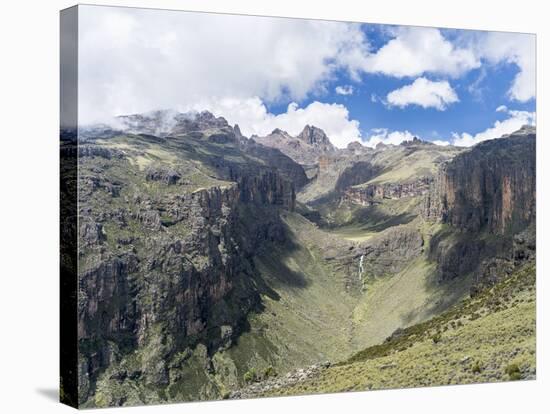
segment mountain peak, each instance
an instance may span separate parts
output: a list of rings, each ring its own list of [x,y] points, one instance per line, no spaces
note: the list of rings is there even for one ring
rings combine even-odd
[[[536,135],[536,127],[532,125],[526,125],[528,124],[524,125],[518,130],[510,134],[506,134],[501,137],[518,136]]]
[[[328,137],[323,130],[319,128],[314,126],[306,125],[302,131],[297,137],[299,139],[305,142],[310,145],[317,146],[324,146],[328,149],[334,149],[334,148]]]
[[[279,135],[287,137],[290,137],[290,135],[285,131],[279,128],[275,128],[270,134],[271,135]]]
[[[412,140],[408,140],[404,141],[399,145],[404,146],[410,146],[423,144],[428,145],[434,145],[434,144],[428,141],[425,141],[415,136],[414,136]]]

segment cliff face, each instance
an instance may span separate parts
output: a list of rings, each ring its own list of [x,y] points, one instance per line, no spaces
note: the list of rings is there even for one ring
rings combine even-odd
[[[182,152],[180,164],[171,163],[169,158],[159,163],[158,158],[167,144],[176,145],[176,141],[160,141],[148,136],[136,136],[120,145],[116,138],[108,144],[90,143],[82,146],[79,161],[79,278],[78,301],[79,369],[79,399],[82,404],[92,397],[98,405],[120,405],[126,401],[117,399],[116,393],[102,391],[98,384],[99,376],[110,391],[118,386],[131,387],[133,380],[154,387],[169,386],[186,368],[171,366],[178,353],[204,349],[204,361],[208,361],[207,355],[231,344],[244,328],[247,314],[260,305],[260,296],[254,281],[256,274],[252,253],[264,242],[284,239],[285,233],[277,214],[278,209],[293,211],[295,204],[295,186],[275,169],[251,159],[242,163],[232,159],[221,164],[215,153],[206,160],[185,158],[196,154]],[[263,220],[250,224],[243,209],[262,210]],[[236,144],[220,150],[248,157]],[[130,148],[126,142],[136,142]],[[197,148],[204,144],[197,140]]]
[[[424,200],[423,216],[430,221],[437,221],[450,225],[432,238],[429,251],[430,258],[437,263],[438,278],[449,279],[473,272],[476,283],[494,282],[512,269],[520,257],[519,261],[532,259],[534,249],[525,247],[530,243],[518,244],[517,240],[534,240],[534,231],[536,200],[536,136],[533,128],[525,127],[510,136],[483,142],[442,165]]]
[[[412,182],[406,183],[369,184],[364,186],[352,187],[347,188],[343,194],[343,200],[348,201],[355,204],[359,204],[365,206],[372,205],[384,199],[399,199],[407,197],[416,197],[424,195],[428,193],[430,185],[433,181],[433,177],[421,177]]]
[[[426,199],[424,211],[425,217],[441,221],[459,229],[470,231],[487,230],[492,233],[501,233],[522,229],[535,219],[536,181],[536,146],[534,129],[525,129],[509,137],[482,142],[469,151],[459,155],[442,166],[431,190]]]
[[[321,152],[331,152],[335,151],[335,148],[323,130],[314,126],[306,125],[302,131],[296,138],[300,140],[307,144],[312,146]]]
[[[275,148],[268,147],[258,144],[251,140],[243,140],[241,147],[245,153],[253,157],[260,159],[266,164],[272,168],[276,168],[280,176],[287,181],[293,184],[296,190],[300,189],[309,182],[303,167],[279,150]]]

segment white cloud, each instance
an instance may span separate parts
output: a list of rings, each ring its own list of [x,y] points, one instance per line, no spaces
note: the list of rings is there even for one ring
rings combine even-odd
[[[409,105],[418,105],[424,108],[428,108],[432,107],[441,111],[446,109],[448,105],[459,101],[458,97],[448,81],[431,81],[423,77],[419,77],[412,84],[406,85],[389,93],[386,98],[389,105],[403,108]]]
[[[297,134],[307,122],[323,128],[336,145],[342,147],[350,142],[361,138],[358,121],[350,119],[346,106],[315,101],[305,108],[292,103],[286,112],[277,115],[267,112],[266,104],[300,102],[305,98],[319,99],[340,71],[347,71],[353,80],[359,80],[362,73],[378,73],[395,77],[417,77],[427,73],[445,77],[456,77],[480,66],[481,61],[496,64],[503,62],[514,63],[520,70],[510,87],[509,95],[512,99],[527,100],[535,94],[534,36],[496,33],[476,33],[476,41],[468,42],[458,38],[448,39],[438,29],[411,27],[393,28],[392,39],[373,53],[359,24],[287,19],[89,6],[81,6],[79,17],[79,122],[86,123],[101,121],[119,114],[136,113],[165,108],[184,111],[190,108],[209,109],[240,125],[245,134],[265,134],[277,126]],[[417,80],[410,85],[387,95],[388,103],[401,105],[414,104],[441,109],[458,100],[449,83]],[[407,131],[393,131],[383,130],[371,135],[366,142],[398,143],[413,136]],[[384,101],[381,97],[371,95],[373,101]],[[341,84],[340,92],[351,91]],[[467,140],[467,133],[456,138]],[[438,83],[440,89],[428,90]],[[426,91],[418,87],[424,81]],[[501,124],[508,125],[513,121],[505,120]],[[522,117],[510,115],[512,120]]]
[[[471,42],[473,49],[477,49],[478,55],[491,63],[496,64],[501,62],[512,63],[518,66],[519,71],[516,75],[508,92],[509,97],[514,100],[525,102],[536,96],[536,39],[535,35],[528,34],[497,32],[489,32],[481,36],[474,36]]]
[[[398,145],[404,141],[412,140],[416,136],[406,130],[404,131],[390,131],[385,128],[378,128],[372,130],[372,134],[366,139],[363,141],[363,145],[374,148],[380,143],[387,145]]]
[[[472,69],[480,67],[480,63],[472,50],[458,47],[444,37],[438,29],[432,28],[410,27],[402,27],[395,30],[396,36],[383,46],[376,53],[362,58],[361,67],[366,72],[379,73],[396,77],[411,77],[429,73],[445,75],[456,77]]]
[[[335,88],[335,92],[340,95],[352,95],[354,91],[353,86],[349,85],[341,85],[343,86],[338,86]]]
[[[432,142],[432,143],[440,146],[447,146],[451,144],[447,141],[441,140],[435,140],[433,141]]]
[[[293,135],[299,134],[306,124],[313,125],[323,129],[334,145],[340,148],[345,148],[350,142],[361,140],[361,135],[358,121],[350,119],[348,109],[343,105],[334,103],[330,104],[315,101],[302,109],[294,102],[289,104],[286,112],[279,114],[273,114],[268,112],[266,107],[259,97],[246,99],[234,99],[230,98],[218,99],[196,103],[184,109],[187,110],[208,110],[217,116],[223,116],[232,124],[238,123],[244,136],[258,135],[263,137],[276,128],[282,129]]]
[[[395,37],[390,40],[375,53],[365,55],[353,62],[363,71],[397,77],[413,77],[428,73],[452,77],[458,77],[474,69],[482,68],[481,74],[470,88],[471,93],[479,95],[480,82],[485,78],[484,62],[494,65],[504,62],[515,64],[519,70],[511,84],[508,94],[510,99],[524,102],[536,97],[536,35],[527,34],[498,32],[463,32],[452,41],[444,37],[440,30],[433,28],[409,27],[401,27],[394,30]]]
[[[496,121],[492,126],[485,130],[474,135],[464,132],[460,134],[454,132],[453,135],[452,144],[458,146],[471,146],[483,141],[502,137],[503,135],[512,133],[520,129],[524,125],[535,125],[536,119],[536,114],[533,112],[508,110],[509,118],[502,121]]]
[[[507,112],[508,110],[507,106],[505,105],[501,105],[496,108],[496,112]]]
[[[265,102],[300,101],[306,97],[325,92],[327,82],[334,79],[336,70],[346,70],[356,77],[357,63],[367,51],[367,41],[358,24],[321,21],[240,16],[123,8],[81,6],[79,17],[79,120],[83,123],[98,121],[113,115],[142,112],[163,108],[179,109],[202,99],[224,98],[245,99],[258,96]]]

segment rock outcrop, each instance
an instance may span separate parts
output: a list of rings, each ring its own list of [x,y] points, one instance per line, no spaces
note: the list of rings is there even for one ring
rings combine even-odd
[[[315,148],[319,151],[324,152],[333,152],[335,148],[323,130],[314,126],[306,125],[300,134],[298,134],[296,138]]]
[[[246,146],[233,142],[219,151],[231,151],[243,158],[255,155],[246,162],[211,155],[207,160],[199,158],[202,168],[208,168],[213,177],[192,169],[197,163],[186,160],[184,151],[179,165],[156,161],[141,169],[132,160],[134,155],[148,160],[148,145],[176,145],[179,141],[161,141],[144,135],[135,137],[137,151],[126,149],[118,159],[107,155],[111,150],[99,144],[89,144],[79,160],[79,241],[78,335],[79,339],[79,401],[84,404],[91,396],[100,405],[121,405],[127,400],[119,400],[114,391],[119,387],[131,387],[134,380],[154,388],[177,382],[186,368],[173,362],[181,352],[205,354],[198,359],[208,364],[210,354],[229,345],[244,330],[247,314],[261,304],[253,255],[262,243],[285,240],[285,228],[279,219],[278,209],[293,211],[295,204],[295,188],[291,176],[302,182],[306,179],[302,168],[276,150]],[[251,221],[248,216],[256,210],[263,220]],[[282,174],[274,165],[283,165]]]
[[[416,229],[406,226],[396,226],[386,230],[379,235],[365,242],[359,244],[358,249],[363,258],[362,265],[366,276],[380,276],[397,273],[407,266],[411,261],[420,256],[424,248],[424,241],[421,233]]]
[[[266,393],[278,390],[290,386],[294,386],[318,375],[323,371],[329,368],[331,365],[330,361],[325,361],[313,365],[290,372],[283,376],[273,378],[253,380],[252,383],[245,387],[236,391],[231,392],[227,397],[230,399],[243,399],[254,398],[265,394]]]
[[[477,284],[492,283],[515,266],[514,261],[532,258],[534,250],[526,247],[533,245],[534,231],[536,200],[536,136],[533,127],[525,127],[515,133],[508,136],[483,142],[442,165],[425,198],[422,214],[426,219],[449,224],[448,228],[434,235],[430,243],[429,256],[437,265],[438,279],[445,280],[473,273]]]
[[[404,183],[366,184],[368,185],[350,187],[345,190],[343,194],[342,199],[349,202],[366,206],[372,205],[384,199],[399,199],[407,197],[415,197],[422,196],[428,193],[431,184],[434,179],[431,177],[421,177],[412,182]]]
[[[465,231],[476,231],[487,230],[492,233],[516,232],[522,229],[535,219],[536,193],[536,150],[535,131],[531,128],[527,127],[505,138],[489,140],[481,143],[442,166],[425,201],[424,216],[429,219],[438,220]]]
[[[268,147],[257,143],[252,140],[244,140],[241,144],[241,148],[245,153],[250,155],[255,158],[261,159],[266,165],[276,169],[281,176],[294,185],[295,189],[299,190],[308,183],[308,179],[302,166],[279,150],[275,148]]]
[[[263,137],[255,136],[250,137],[255,141],[269,147],[276,148],[300,164],[305,165],[313,165],[318,163],[320,157],[337,153],[337,149],[333,145],[323,130],[314,126],[306,125],[300,134],[295,137],[292,136],[285,131],[278,129],[273,130],[269,135]]]

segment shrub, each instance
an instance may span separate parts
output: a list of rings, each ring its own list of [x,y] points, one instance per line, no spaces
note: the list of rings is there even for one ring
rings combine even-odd
[[[246,383],[249,383],[257,380],[257,376],[255,368],[251,368],[244,374],[243,378]]]
[[[271,366],[266,367],[263,372],[263,377],[267,379],[268,378],[277,376],[277,374],[274,368],[270,365]]]
[[[475,374],[477,374],[481,373],[482,369],[481,365],[479,361],[476,361],[472,368],[472,372]]]
[[[433,335],[431,339],[432,339],[433,343],[436,344],[440,342],[442,338],[441,339],[441,334],[439,333],[437,333]]]
[[[509,375],[510,380],[520,380],[521,378],[521,372],[519,366],[515,363],[513,363],[508,365],[505,369],[505,373]]]
[[[480,318],[482,316],[476,312],[475,312],[471,314],[469,318],[472,322],[473,321]]]

